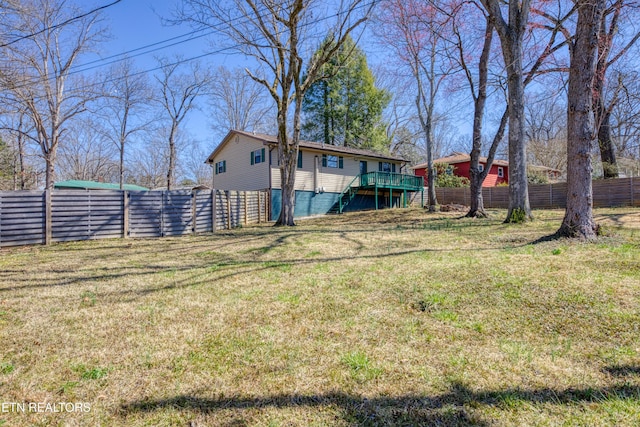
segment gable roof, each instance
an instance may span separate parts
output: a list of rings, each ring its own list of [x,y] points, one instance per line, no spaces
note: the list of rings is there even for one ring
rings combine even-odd
[[[329,145],[322,143],[301,140],[299,143],[299,148],[313,149],[332,153],[375,158],[383,160],[406,162],[407,160],[400,157],[382,154],[369,150],[357,149],[349,147]],[[212,163],[214,158],[229,141],[236,135],[242,135],[253,139],[260,142],[265,145],[277,145],[278,141],[276,136],[258,133],[235,130],[231,130],[211,154],[204,163]]]
[[[111,183],[107,183],[91,181],[81,180],[68,180],[54,183],[54,188],[59,189],[83,189],[87,190],[89,189],[112,190],[120,190],[119,184]],[[140,186],[131,184],[124,184],[123,187],[124,190],[135,191],[148,191],[149,189],[145,187]]]
[[[461,163],[470,162],[471,158],[469,154],[459,152],[455,152],[451,154],[451,155],[434,160],[433,163],[439,163],[456,164]],[[502,166],[509,166],[509,162],[504,160],[494,159],[493,165]],[[413,166],[409,169],[421,169],[427,167],[427,163],[423,163],[418,165]],[[479,158],[480,163],[486,164],[488,158],[484,157]]]
[[[562,172],[560,170],[540,165],[527,164],[527,168],[533,171],[548,172],[552,172],[561,174]]]

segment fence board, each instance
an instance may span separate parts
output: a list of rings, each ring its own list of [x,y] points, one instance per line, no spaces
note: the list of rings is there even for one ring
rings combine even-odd
[[[595,207],[640,206],[640,178],[622,178],[624,179],[598,180],[593,180],[593,203]],[[564,183],[531,185],[528,186],[530,204],[532,208],[564,208],[566,204],[566,197],[567,185]],[[483,187],[483,200],[485,208],[508,208],[509,200],[509,187]],[[469,188],[436,188],[436,195],[440,204],[456,204],[469,205]]]
[[[197,191],[195,197],[196,201],[195,203],[196,229],[196,233],[213,232],[212,223],[212,208],[213,204],[212,199],[212,191]]]
[[[243,193],[215,191],[215,201],[212,197],[213,191],[132,192],[96,190],[56,190],[51,193],[50,237],[52,242],[109,238],[118,238],[123,236],[140,237],[176,236],[184,234],[214,232],[214,216],[217,229],[259,222],[261,215],[266,216],[265,195],[259,198],[257,192]],[[0,247],[45,243],[47,222],[45,208],[46,193],[42,191],[21,191],[17,192],[0,192]],[[214,215],[214,204],[218,208]]]

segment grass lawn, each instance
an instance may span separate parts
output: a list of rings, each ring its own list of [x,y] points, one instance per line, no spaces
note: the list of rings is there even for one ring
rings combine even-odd
[[[622,208],[595,211],[606,234],[595,243],[543,239],[559,227],[563,210],[535,211],[536,221],[522,225],[502,225],[505,211],[493,211],[490,220],[459,219],[456,213],[427,214],[419,210],[387,210],[305,220],[292,229],[259,226],[199,236],[148,240],[102,240],[0,250],[0,426],[54,425],[155,426],[270,426],[433,425],[640,426],[640,209]],[[28,403],[51,403],[40,411],[29,412]],[[80,411],[62,402],[81,405]]]

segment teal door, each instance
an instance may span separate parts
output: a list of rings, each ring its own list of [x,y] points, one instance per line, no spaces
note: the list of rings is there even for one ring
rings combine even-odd
[[[360,174],[362,175],[367,173],[367,161],[360,161]]]

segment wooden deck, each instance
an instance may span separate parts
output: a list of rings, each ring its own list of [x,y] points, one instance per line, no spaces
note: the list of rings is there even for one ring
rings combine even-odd
[[[379,205],[379,195],[385,191],[389,191],[389,200],[392,200],[394,191],[398,191],[403,193],[403,206],[407,208],[407,192],[423,192],[423,179],[419,176],[396,173],[375,171],[359,175],[346,187],[340,195],[334,209],[335,213],[342,213],[344,209],[359,191],[366,190],[373,191],[375,198],[375,205],[377,210]]]

